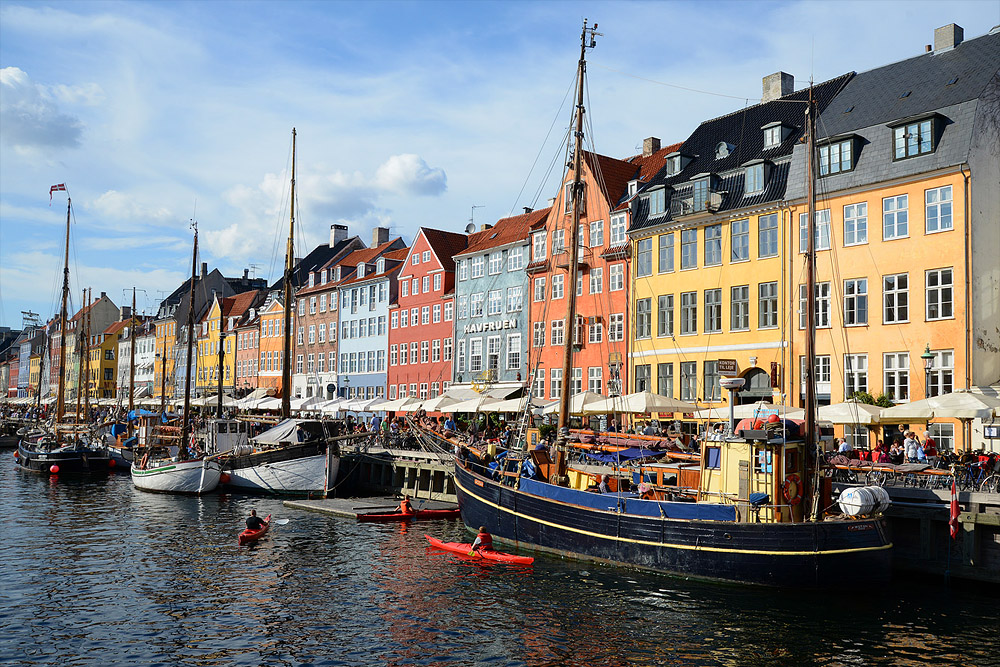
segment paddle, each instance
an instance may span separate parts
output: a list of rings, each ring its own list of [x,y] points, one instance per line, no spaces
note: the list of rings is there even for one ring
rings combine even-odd
[[[276,525],[285,525],[289,523],[291,519],[273,519],[272,522]]]

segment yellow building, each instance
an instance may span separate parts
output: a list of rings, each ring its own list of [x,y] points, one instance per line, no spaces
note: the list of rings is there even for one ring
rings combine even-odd
[[[42,355],[40,352],[31,355],[29,359],[29,396],[34,396],[38,390],[41,374],[41,365]]]
[[[118,343],[122,335],[122,330],[130,324],[128,320],[112,323],[104,332],[91,337],[90,353],[89,374],[86,379],[86,390],[91,399],[110,398],[116,398],[117,378],[117,361]]]
[[[198,325],[196,386],[199,395],[210,395],[218,393],[220,371],[222,375],[223,394],[233,395],[235,386],[236,348],[234,330],[249,309],[258,305],[267,293],[263,290],[251,290],[234,296],[221,299],[216,295],[212,303]],[[219,355],[220,338],[224,349],[221,370]]]

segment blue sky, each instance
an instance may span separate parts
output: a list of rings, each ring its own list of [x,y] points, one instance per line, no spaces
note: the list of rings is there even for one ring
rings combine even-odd
[[[734,111],[760,98],[760,77],[779,70],[794,74],[797,86],[919,55],[938,26],[958,22],[970,39],[1000,23],[1000,0],[929,2],[418,3],[414,2],[4,2],[0,3],[0,325],[18,327],[27,308],[47,316],[57,311],[66,198],[57,195],[49,208],[49,185],[66,182],[74,202],[71,261],[73,303],[86,285],[122,304],[125,288],[139,287],[139,308],[148,312],[183,280],[190,265],[190,219],[197,218],[202,232],[202,260],[232,276],[255,263],[254,274],[272,278],[280,271],[287,218],[291,127],[298,130],[299,254],[327,240],[330,223],[344,223],[368,242],[372,226],[386,225],[409,242],[420,225],[462,231],[475,204],[475,222],[490,222],[555,195],[562,140],[570,117],[564,98],[574,78],[582,18],[598,22],[603,35],[588,56],[590,142],[600,153],[623,158],[640,151],[643,138],[657,135],[665,144],[682,140],[703,120]]]

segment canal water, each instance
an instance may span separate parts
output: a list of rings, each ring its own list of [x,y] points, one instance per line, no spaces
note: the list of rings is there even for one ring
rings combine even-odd
[[[448,540],[467,540],[458,522],[431,522],[413,527],[368,524],[286,509],[276,500],[230,495],[187,498],[147,494],[134,490],[127,475],[89,481],[38,477],[15,469],[6,450],[0,472],[0,497],[6,518],[0,525],[0,663],[23,665],[707,665],[1000,665],[1000,615],[996,590],[947,589],[932,581],[912,581],[875,588],[854,587],[848,571],[835,594],[820,595],[698,583],[659,575],[540,556],[533,567],[485,566],[427,548],[424,532]],[[255,545],[238,548],[236,538],[250,509],[291,520]]]

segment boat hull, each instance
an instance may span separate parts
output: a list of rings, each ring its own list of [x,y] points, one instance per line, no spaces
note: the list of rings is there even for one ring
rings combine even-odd
[[[271,515],[268,515],[264,520],[264,524],[259,530],[252,530],[248,528],[241,532],[238,537],[238,545],[244,545],[260,539],[268,532],[270,525]]]
[[[358,514],[356,519],[360,522],[382,522],[405,521],[423,521],[434,520],[455,519],[460,518],[460,510],[454,509],[443,509],[439,510],[418,510],[414,512],[406,513],[399,512],[385,513],[376,513]]]
[[[49,451],[28,446],[21,443],[17,450],[17,463],[22,470],[43,474],[75,475],[104,474],[109,471],[109,454],[104,450],[97,450],[86,447],[74,448],[66,447]],[[53,466],[57,466],[55,473]]]
[[[225,490],[276,495],[324,496],[334,487],[339,470],[340,458],[336,453],[334,446],[321,443],[311,443],[261,451],[250,454],[226,457],[222,464],[223,471],[228,477],[223,485]]]
[[[131,475],[134,486],[141,490],[151,492],[198,495],[211,492],[217,488],[221,473],[221,467],[217,461],[203,459],[197,460],[174,462],[167,462],[142,469],[132,466]]]
[[[455,479],[457,497],[465,526],[476,529],[483,525],[497,540],[572,557],[632,566],[695,578],[780,587],[821,588],[839,585],[848,571],[852,581],[879,582],[890,579],[891,545],[883,519],[794,523],[758,523],[660,518],[597,510],[520,491],[470,471],[456,462]]]

